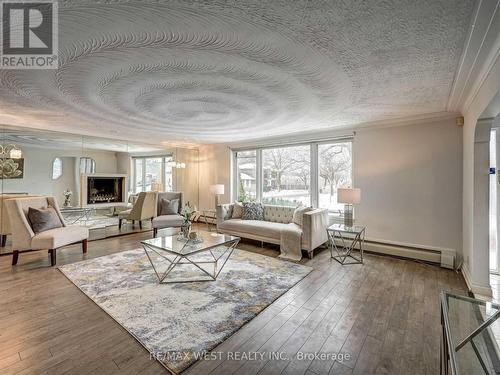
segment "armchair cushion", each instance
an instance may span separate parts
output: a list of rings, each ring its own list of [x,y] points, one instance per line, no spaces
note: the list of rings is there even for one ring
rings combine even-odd
[[[42,249],[53,249],[78,242],[88,238],[89,234],[89,228],[77,226],[69,226],[67,227],[56,228],[37,233],[31,240],[31,249],[35,250]]]
[[[131,209],[127,209],[119,212],[118,215],[121,218],[127,218],[130,214],[132,209],[130,208]]]
[[[160,205],[161,209],[159,213],[159,215],[174,215],[178,213],[179,209],[179,199],[174,199],[170,200],[162,198],[160,201]]]
[[[62,224],[60,219],[57,213],[54,208],[50,206],[45,208],[37,208],[29,207],[28,212],[28,218],[31,226],[35,234],[56,228],[61,228]]]
[[[183,223],[184,219],[182,215],[176,214],[172,214],[174,215],[164,215],[153,218],[152,224],[154,229],[155,228],[160,229],[162,228],[175,227],[180,227]]]

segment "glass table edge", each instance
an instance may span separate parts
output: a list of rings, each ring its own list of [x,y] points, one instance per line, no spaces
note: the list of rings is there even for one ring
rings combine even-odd
[[[338,232],[350,234],[357,234],[361,233],[366,230],[366,227],[364,226],[359,226],[349,227],[352,229],[350,230],[343,228],[334,228],[333,226],[337,224],[333,224],[327,227],[327,231],[334,232]]]
[[[500,310],[500,305],[492,302],[476,299],[474,298],[445,291],[442,291],[440,294],[441,310],[443,323],[444,323],[444,334],[446,335],[447,347],[447,352],[450,357],[451,371],[453,375],[459,374],[457,365],[457,361],[454,348],[452,346],[453,343],[450,330],[449,312],[448,305],[448,297],[450,297],[478,305],[485,306],[487,302],[494,308]]]

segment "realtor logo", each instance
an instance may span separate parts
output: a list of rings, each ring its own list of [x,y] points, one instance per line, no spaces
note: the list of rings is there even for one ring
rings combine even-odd
[[[57,55],[58,43],[58,24],[57,1],[44,1],[36,2],[30,1],[0,0],[1,39],[0,68],[5,69],[57,69],[58,65]]]

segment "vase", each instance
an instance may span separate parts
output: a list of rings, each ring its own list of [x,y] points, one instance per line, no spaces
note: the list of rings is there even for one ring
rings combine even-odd
[[[191,225],[192,225],[190,221],[189,220],[185,220],[182,225],[181,227],[181,231],[182,235],[185,239],[189,239],[189,235],[191,230]]]
[[[71,205],[71,195],[67,195],[66,194],[65,199],[63,206],[66,207],[70,207]]]

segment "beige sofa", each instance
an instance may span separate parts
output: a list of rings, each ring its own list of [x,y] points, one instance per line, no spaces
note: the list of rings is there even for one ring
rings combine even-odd
[[[300,229],[302,233],[301,238],[302,246],[302,250],[307,251],[309,258],[313,258],[313,250],[328,241],[326,230],[328,219],[326,209],[317,209],[304,213],[302,228],[293,222],[293,214],[295,209],[291,207],[268,205],[264,205],[264,221],[236,219],[231,218],[234,204],[225,204],[217,206],[217,229],[219,233],[223,233],[274,244],[280,244],[281,238],[281,231],[293,226]]]

